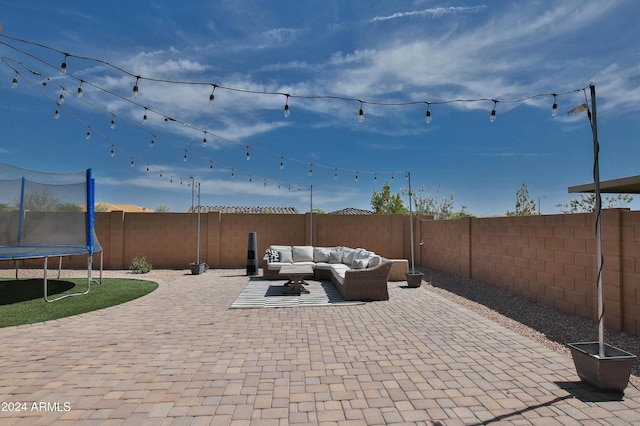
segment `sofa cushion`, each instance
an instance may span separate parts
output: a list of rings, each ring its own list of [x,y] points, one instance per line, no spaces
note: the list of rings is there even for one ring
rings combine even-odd
[[[343,253],[342,248],[337,247],[335,248],[330,250],[330,255],[328,263],[335,264],[343,263],[342,262]]]
[[[356,253],[356,249],[347,248],[343,248],[343,254],[342,263],[346,265],[351,266]]]
[[[331,269],[333,277],[341,284],[344,284],[345,275],[347,271],[351,269],[349,266],[342,264],[333,264]]]
[[[293,258],[292,251],[283,250],[279,251],[279,261],[282,263],[293,263]]]
[[[369,258],[368,267],[373,267],[377,266],[382,263],[382,259],[381,256],[377,255],[374,255]]]
[[[328,262],[329,260],[331,249],[327,247],[315,247],[314,250],[313,255],[314,259],[312,259],[316,262]]]
[[[292,246],[293,263],[302,262],[309,262],[309,261],[313,262],[314,258],[313,257],[314,252],[313,251],[313,246]]]
[[[315,265],[314,269],[323,270],[330,270],[335,265],[325,262],[316,262]]]

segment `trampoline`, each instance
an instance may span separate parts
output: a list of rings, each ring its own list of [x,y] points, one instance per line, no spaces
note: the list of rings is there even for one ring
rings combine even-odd
[[[30,259],[43,259],[44,299],[49,302],[72,296],[77,296],[89,293],[92,282],[102,283],[103,252],[94,230],[94,181],[91,175],[91,168],[81,172],[67,173],[47,173],[23,169],[6,164],[0,163],[0,261],[13,261],[18,279],[19,261]],[[48,260],[52,257],[59,257],[58,278],[62,267],[62,258],[71,256],[87,256],[87,289],[82,292],[67,294],[51,299],[48,294]],[[92,279],[93,255],[100,252],[100,276],[97,281]]]

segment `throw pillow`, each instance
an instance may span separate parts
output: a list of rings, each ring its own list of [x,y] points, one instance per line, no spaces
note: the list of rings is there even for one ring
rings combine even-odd
[[[292,252],[290,251],[279,251],[279,262],[284,263],[293,263],[293,259]]]
[[[342,249],[338,248],[336,248],[330,250],[329,262],[328,263],[332,264],[341,263],[342,261],[342,255],[343,257]]]
[[[380,264],[382,260],[380,256],[379,255],[375,255],[370,258],[368,263],[368,267],[374,267]]]
[[[280,256],[278,251],[274,249],[267,249],[264,260],[268,263],[279,262]]]
[[[356,252],[354,249],[347,248],[343,248],[343,256],[342,263],[351,266],[355,256]]]

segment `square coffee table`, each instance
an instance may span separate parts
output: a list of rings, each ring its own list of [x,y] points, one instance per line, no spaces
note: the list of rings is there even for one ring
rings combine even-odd
[[[307,283],[302,279],[306,276],[313,274],[313,268],[309,265],[285,265],[280,268],[279,275],[285,276],[289,279],[288,288],[283,291],[283,294],[295,294],[299,295],[302,293],[310,293],[304,286]]]

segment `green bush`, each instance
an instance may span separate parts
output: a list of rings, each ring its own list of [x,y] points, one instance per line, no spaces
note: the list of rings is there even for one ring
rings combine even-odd
[[[135,273],[140,273],[142,274],[150,272],[152,268],[152,266],[146,258],[147,257],[141,256],[143,257],[135,257],[132,262],[129,269]]]

